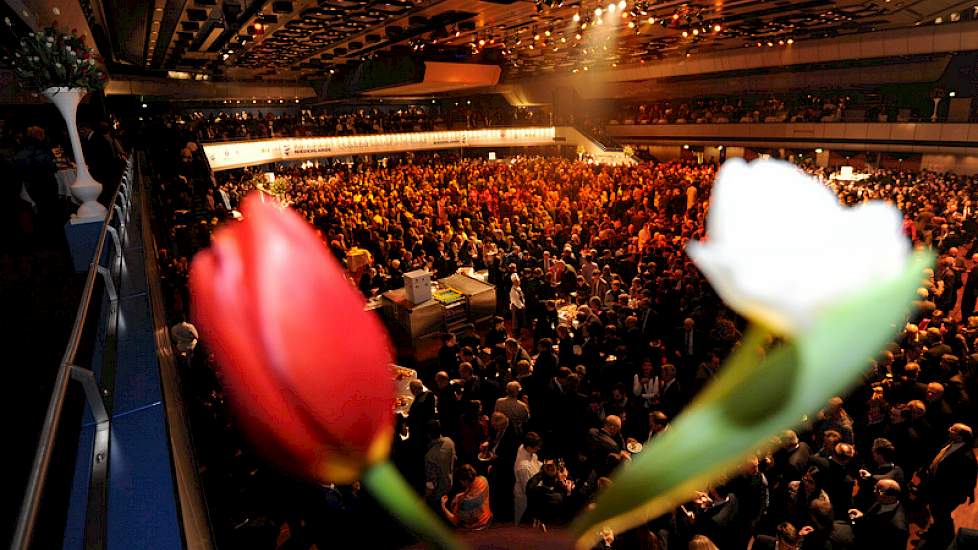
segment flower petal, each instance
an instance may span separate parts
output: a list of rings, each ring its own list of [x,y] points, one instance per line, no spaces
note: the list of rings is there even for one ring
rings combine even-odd
[[[852,209],[843,208],[831,190],[791,165],[777,161],[755,161],[749,165],[736,158],[726,163],[719,173],[712,197],[707,223],[710,241],[703,243],[690,243],[687,251],[726,302],[742,314],[782,334],[792,334],[806,329],[827,306],[891,277],[905,267],[910,247],[901,230],[902,217],[894,207],[883,203],[872,203]]]
[[[288,470],[306,476],[314,475],[316,464],[324,460],[324,447],[314,429],[281,389],[280,385],[265,366],[264,356],[256,347],[257,335],[249,324],[240,321],[245,318],[242,280],[244,272],[236,240],[226,229],[218,232],[212,249],[201,252],[195,257],[190,275],[191,288],[193,292],[192,316],[221,366],[220,374],[239,425],[264,456]]]
[[[341,267],[312,228],[294,212],[263,201],[255,194],[247,198],[242,208],[247,233],[242,239],[242,252],[248,271],[246,279],[255,309],[252,318],[261,324],[261,340],[266,359],[290,391],[321,427],[333,436],[332,445],[340,445],[345,452],[364,454],[379,437],[389,437],[392,431],[393,382],[390,369],[391,355],[386,333],[378,319],[363,309],[363,300],[346,278]]]

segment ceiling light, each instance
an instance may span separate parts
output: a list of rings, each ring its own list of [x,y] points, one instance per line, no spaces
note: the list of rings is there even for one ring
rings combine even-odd
[[[956,96],[956,92],[955,91],[951,91],[950,93],[949,91],[949,97],[953,97],[952,98]]]
[[[579,13],[575,13],[572,18],[572,19],[574,22],[578,22],[580,21],[580,17]]]
[[[546,30],[544,34],[546,37],[550,37],[552,33],[551,32],[549,29],[547,30]]]
[[[609,3],[608,7],[607,5],[607,12],[610,13],[614,13],[617,7],[616,4],[612,3]]]
[[[601,17],[603,13],[603,12],[602,8],[599,7],[595,9],[594,13],[596,17]]]
[[[620,0],[618,3],[618,7],[620,10],[624,10],[627,6],[627,4],[626,0]]]
[[[686,31],[683,31],[682,33],[682,37],[686,38],[690,34]]]
[[[539,41],[541,37],[540,36],[539,34],[535,34],[534,36],[534,40],[537,41]]]
[[[629,28],[634,28],[635,26],[634,22],[629,22],[628,25]]]
[[[816,148],[815,151],[816,154],[821,154],[823,151],[823,149],[821,148]]]
[[[684,144],[683,147],[684,150],[687,150],[691,147],[688,144]]]
[[[794,43],[794,40],[791,38],[790,37],[787,41],[787,44],[790,45]]]
[[[718,23],[717,25],[714,25],[713,30],[715,32],[719,32],[721,31],[721,27]]]
[[[649,17],[647,21],[648,21],[649,24],[654,24],[655,22],[655,18],[653,17]]]
[[[699,32],[699,30],[697,29],[693,29],[692,33],[694,36],[698,36]]]

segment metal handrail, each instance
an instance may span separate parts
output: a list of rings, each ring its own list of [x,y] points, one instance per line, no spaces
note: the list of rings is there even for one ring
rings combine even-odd
[[[94,291],[95,279],[100,273],[100,261],[111,220],[116,212],[116,204],[123,185],[131,184],[132,162],[131,157],[119,185],[116,189],[108,206],[87,275],[71,333],[55,381],[35,455],[11,546],[12,550],[27,550],[30,544],[39,509],[57,433],[72,372],[79,369],[75,364]],[[93,407],[93,414],[99,423],[109,421],[103,405],[99,411],[97,402]],[[124,196],[128,199],[132,194],[130,189]],[[117,248],[116,252],[120,257],[123,251]],[[130,204],[121,209],[128,212]],[[119,218],[121,226],[125,219]]]
[[[165,312],[165,303],[159,280],[158,251],[149,211],[150,191],[146,192],[145,198],[140,204],[143,245],[148,294],[156,344],[163,398],[170,442],[170,447],[185,549],[190,550],[209,550],[215,546],[205,499],[200,484],[186,408],[181,392],[181,377],[176,364]],[[144,178],[145,157],[139,152],[139,169],[137,178]]]

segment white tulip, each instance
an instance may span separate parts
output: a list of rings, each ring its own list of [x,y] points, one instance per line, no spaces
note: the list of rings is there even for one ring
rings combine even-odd
[[[852,208],[845,208],[828,188],[789,163],[761,159],[749,164],[738,158],[724,163],[718,174],[711,198],[707,226],[709,241],[689,243],[686,251],[726,303],[745,317],[781,335],[793,335],[806,331],[825,309],[872,286],[889,280],[901,274],[909,258],[910,245],[902,230],[902,216],[896,208],[880,201],[871,201]]]

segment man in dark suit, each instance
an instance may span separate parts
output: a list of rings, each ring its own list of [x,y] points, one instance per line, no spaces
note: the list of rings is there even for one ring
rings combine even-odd
[[[961,504],[974,501],[974,489],[978,476],[978,462],[975,457],[973,447],[973,433],[971,427],[957,422],[949,428],[949,442],[938,453],[927,468],[923,469],[924,479],[923,492],[932,517],[932,523],[926,533],[921,535],[925,542],[919,548],[934,549],[944,549],[953,540],[954,528],[951,513]]]
[[[680,383],[677,379],[677,371],[675,366],[671,364],[666,364],[662,366],[660,377],[660,390],[658,408],[664,412],[670,417],[675,417],[679,412],[683,405],[683,395]]]
[[[782,447],[774,453],[773,458],[774,462],[771,473],[773,489],[778,490],[786,488],[791,481],[800,480],[803,474],[807,470],[812,454],[811,450],[807,443],[800,441],[796,432],[789,429],[782,433],[780,440]]]
[[[436,409],[435,397],[432,392],[425,389],[421,381],[416,379],[411,381],[409,387],[414,399],[409,410],[407,420],[410,438],[427,443],[427,436],[426,432],[429,421],[435,419]]]
[[[84,157],[90,172],[94,179],[103,185],[103,190],[99,198],[100,202],[107,203],[111,198],[119,182],[120,170],[120,163],[113,146],[105,135],[95,131],[91,123],[82,123],[79,127]]]
[[[885,548],[902,549],[906,548],[909,533],[906,513],[899,499],[901,491],[900,485],[892,479],[881,479],[876,483],[874,491],[876,500],[865,513],[857,509],[849,509],[849,516],[853,521],[857,544],[861,548]]]
[[[620,434],[622,425],[621,417],[609,414],[605,419],[601,428],[592,428],[587,435],[587,449],[589,462],[592,469],[596,469],[605,463],[608,456],[613,455],[621,457],[624,447],[624,442]]]

